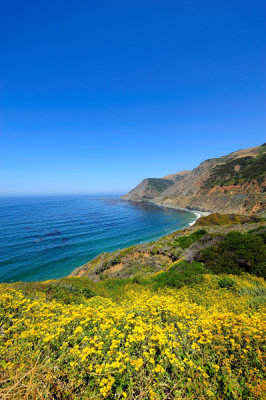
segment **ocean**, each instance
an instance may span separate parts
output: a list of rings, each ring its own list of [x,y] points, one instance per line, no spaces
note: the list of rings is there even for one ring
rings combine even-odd
[[[84,196],[32,197],[0,198],[0,282],[47,280],[67,276],[76,268],[92,259],[100,253],[107,252],[137,244],[148,242],[192,224],[196,218],[195,214],[188,212],[158,207],[149,204],[137,203],[131,203],[120,200],[119,195],[97,196]]]

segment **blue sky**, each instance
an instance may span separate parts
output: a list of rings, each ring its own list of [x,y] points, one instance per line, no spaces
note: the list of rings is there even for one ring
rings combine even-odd
[[[145,177],[158,177],[184,169],[191,169],[205,159],[226,154],[237,149],[259,145],[265,142],[265,118],[263,114],[265,107],[265,29],[263,25],[266,12],[265,1],[226,0],[118,1],[59,0],[17,1],[1,1],[0,28],[1,53],[0,68],[0,159],[2,195],[33,194],[98,193],[125,193]]]

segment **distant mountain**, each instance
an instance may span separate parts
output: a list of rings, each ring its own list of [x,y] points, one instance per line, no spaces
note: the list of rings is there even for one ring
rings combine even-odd
[[[237,151],[223,157],[210,159],[203,162],[197,167],[191,171],[183,171],[160,178],[149,178],[145,179],[137,186],[127,194],[121,197],[122,199],[136,202],[139,201],[151,202],[158,205],[175,208],[192,209],[202,211],[226,213],[253,214],[252,213],[262,212],[265,208],[266,200],[265,190],[266,186],[266,144],[247,149]]]

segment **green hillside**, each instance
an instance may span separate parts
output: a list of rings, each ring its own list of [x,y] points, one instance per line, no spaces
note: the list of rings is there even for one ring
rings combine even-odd
[[[148,178],[147,181],[151,188],[156,190],[159,193],[161,193],[167,189],[168,187],[173,185],[174,183],[172,180],[159,178]]]
[[[99,256],[90,264],[90,268],[102,267],[98,279],[94,281],[85,276],[76,276],[43,282],[0,284],[0,318],[1,322],[0,347],[0,395],[2,399],[152,399],[262,399],[265,392],[264,365],[266,284],[264,280],[266,252],[265,233],[265,221],[261,219],[224,216],[215,215],[200,219],[195,227],[174,233],[142,247],[138,246]],[[112,271],[124,264],[121,270],[130,271],[129,278],[111,279]],[[85,274],[90,272],[81,269]]]
[[[260,185],[263,182],[266,176],[265,166],[266,164],[265,144],[264,147],[263,153],[260,153],[256,158],[250,157],[245,157],[226,162],[226,163],[218,165],[211,170],[211,174],[209,178],[205,181],[204,186],[206,188],[210,188],[218,185],[222,186],[227,185],[232,185],[241,184],[252,181],[257,180]]]

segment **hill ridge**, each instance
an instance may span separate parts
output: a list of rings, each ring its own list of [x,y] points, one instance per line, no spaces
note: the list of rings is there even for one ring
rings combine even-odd
[[[157,205],[191,210],[192,209],[210,212],[246,214],[262,213],[265,209],[266,173],[265,167],[266,161],[266,144],[236,151],[221,157],[208,159],[202,162],[191,171],[183,171],[173,174],[169,174],[161,178],[149,178],[145,179],[128,193],[121,197],[123,200],[152,202]]]

